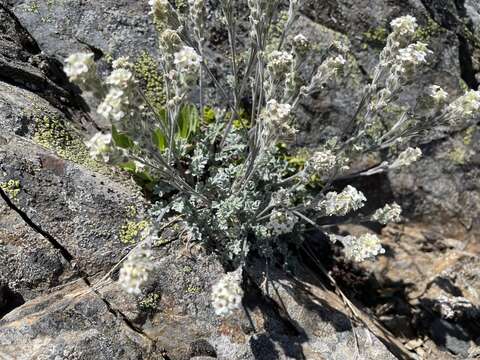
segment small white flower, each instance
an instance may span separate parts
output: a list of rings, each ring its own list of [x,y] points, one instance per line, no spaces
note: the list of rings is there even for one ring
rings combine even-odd
[[[148,280],[148,273],[146,269],[140,266],[137,266],[133,263],[127,261],[121,269],[119,275],[119,282],[125,290],[129,293],[137,295],[141,294],[141,286],[144,282]]]
[[[115,121],[119,121],[125,117],[124,106],[128,102],[123,91],[117,88],[111,88],[108,93],[103,102],[98,106],[97,112],[101,115],[106,119],[112,119]]]
[[[277,126],[288,121],[292,109],[291,106],[292,105],[279,103],[273,99],[268,101],[265,110],[265,115],[264,117],[266,122],[271,124]]]
[[[397,56],[397,60],[404,64],[409,65],[415,66],[427,62],[426,58],[428,54],[433,53],[427,48],[427,44],[420,42],[416,42],[418,43],[411,44],[405,48],[399,50],[399,52]]]
[[[274,206],[288,206],[292,204],[293,196],[291,192],[287,189],[283,188],[280,188],[280,189],[273,193],[272,192],[271,199],[271,205]]]
[[[408,15],[394,19],[391,23],[390,23],[393,30],[395,32],[400,35],[406,36],[407,35],[413,35],[415,32],[418,26],[416,18],[412,16]]]
[[[295,130],[289,125],[290,115],[292,109],[289,104],[285,104],[279,103],[276,100],[272,99],[267,102],[266,106],[263,110],[262,114],[262,118],[265,123],[267,131],[266,134],[275,138],[287,135],[291,135],[295,134]]]
[[[127,56],[123,56],[118,58],[112,62],[112,68],[115,69],[125,68],[126,69],[131,68],[133,64],[129,61],[129,57]]]
[[[126,69],[122,68],[117,68],[119,69],[116,69],[107,77],[106,82],[107,84],[115,86],[119,88],[124,89],[128,87],[131,83],[133,76],[132,72]]]
[[[447,98],[448,98],[448,94],[444,89],[437,85],[431,85],[429,88],[429,94],[435,102],[440,104],[446,102]]]
[[[376,210],[376,211],[372,216],[372,220],[377,221],[382,224],[386,224],[392,222],[397,222],[401,221],[401,216],[400,216],[402,211],[401,207],[396,203],[392,203],[390,206],[390,204],[386,204],[383,208]]]
[[[241,279],[241,268],[233,272],[225,274],[212,288],[212,303],[215,313],[221,316],[225,316],[230,314],[237,309],[240,308],[243,295],[243,291],[240,285]]]
[[[286,211],[282,211],[274,210],[270,216],[270,220],[268,226],[271,230],[274,236],[279,236],[284,234],[291,233],[294,227],[298,221],[297,217],[291,213]]]
[[[119,273],[119,277],[118,282],[127,292],[136,295],[141,294],[141,287],[148,279],[149,272],[152,270],[153,265],[151,261],[151,251],[141,248],[134,251],[125,262]]]
[[[379,237],[374,234],[366,233],[357,238],[352,236],[343,237],[342,241],[345,248],[345,253],[347,257],[355,261],[360,262],[366,260],[371,259],[377,255],[385,253],[385,250],[382,248]]]
[[[179,51],[174,54],[174,63],[178,72],[185,76],[186,72],[189,76],[197,73],[199,69],[201,62],[201,57],[197,53],[192,47],[184,46]]]
[[[293,47],[296,53],[303,54],[309,50],[310,44],[309,40],[302,34],[297,34],[293,39]]]
[[[320,68],[325,68],[321,70],[325,71],[324,69],[328,69],[328,73],[332,73],[336,74],[337,73],[343,68],[347,61],[346,60],[343,55],[338,55],[335,57],[331,57],[326,60],[322,64]]]
[[[462,96],[456,100],[449,106],[449,110],[455,114],[462,117],[468,117],[480,111],[480,91],[470,90]]]
[[[94,67],[94,62],[93,53],[74,53],[65,60],[66,64],[64,70],[68,77],[73,81],[83,81],[86,77],[90,70]]]
[[[422,151],[418,148],[415,148],[409,147],[407,149],[400,153],[398,157],[393,163],[390,167],[391,169],[395,169],[408,166],[419,160],[422,155]]]
[[[312,78],[309,85],[301,87],[301,92],[305,95],[311,94],[322,89],[326,83],[336,78],[344,67],[347,62],[344,56],[340,54],[334,57],[330,57],[323,62],[319,67],[316,73]]]
[[[305,175],[309,176],[314,175],[323,175],[327,173],[332,170],[335,166],[337,162],[337,158],[332,152],[331,150],[327,150],[323,151],[316,151],[308,161],[306,162],[304,171]]]
[[[325,199],[320,202],[318,206],[321,210],[325,211],[326,215],[331,216],[337,215],[340,216],[344,216],[350,212],[355,211],[363,207],[366,200],[364,194],[353,187],[349,185],[339,194],[336,192],[331,192],[327,193]]]
[[[293,62],[293,58],[292,54],[284,51],[272,51],[268,57],[269,61],[267,66],[269,70],[274,76],[279,77],[286,75],[290,70]]]
[[[102,158],[110,152],[112,148],[113,142],[112,136],[110,133],[104,134],[97,132],[90,140],[85,143],[90,152],[90,155],[95,159]]]

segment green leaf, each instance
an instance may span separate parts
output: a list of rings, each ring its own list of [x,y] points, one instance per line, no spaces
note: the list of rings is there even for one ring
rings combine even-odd
[[[127,149],[133,147],[133,142],[126,134],[120,133],[117,131],[116,127],[112,125],[112,137],[116,145],[117,146],[121,148]]]
[[[191,104],[185,104],[181,109],[179,115],[178,123],[179,129],[178,135],[184,139],[188,139],[196,130],[198,126],[199,120],[199,114],[197,109],[195,105]]]
[[[134,173],[136,170],[136,166],[134,162],[133,161],[129,161],[118,165],[121,169],[126,170],[126,171]]]
[[[210,124],[214,122],[215,122],[216,117],[215,112],[211,107],[206,107],[205,106],[204,111],[203,119],[205,123]]]
[[[155,144],[160,151],[164,151],[167,147],[167,139],[165,135],[161,129],[160,128],[156,128],[158,129],[155,129],[152,135],[154,144]]]

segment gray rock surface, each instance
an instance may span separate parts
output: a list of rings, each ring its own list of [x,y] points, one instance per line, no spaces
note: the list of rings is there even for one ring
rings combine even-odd
[[[134,56],[145,50],[156,53],[156,35],[149,15],[148,1],[124,0],[111,2],[105,1],[57,0],[46,1],[30,0],[15,0],[10,2],[16,15],[27,28],[35,32],[35,37],[41,49],[48,55],[55,55],[61,60],[76,50],[97,49],[97,56],[112,56],[127,55]]]
[[[51,292],[29,301],[9,313],[0,320],[0,352],[4,357],[22,360],[67,358],[96,359],[168,359],[185,360],[200,357],[211,357],[224,360],[257,359],[374,359],[391,360],[395,359],[382,342],[365,327],[352,324],[346,315],[344,306],[337,296],[308,281],[298,281],[279,271],[273,271],[268,294],[261,290],[257,281],[263,281],[265,276],[258,272],[262,267],[254,266],[249,269],[250,281],[244,302],[244,308],[225,320],[215,316],[210,304],[210,287],[224,272],[215,257],[199,252],[182,252],[184,245],[179,238],[172,243],[154,250],[156,270],[142,297],[136,298],[128,295],[111,280],[102,283],[97,292],[80,280],[55,288]],[[157,293],[158,299],[146,306],[144,300]],[[93,287],[97,284],[92,278]]]
[[[149,340],[128,326],[121,317],[110,310],[109,305],[80,280],[56,289],[53,293],[39,297],[34,300],[28,302],[7,315],[0,322],[0,354],[2,359],[28,360],[39,359],[45,360],[56,359],[99,359],[103,360],[120,359],[149,359],[147,355],[151,345]]]
[[[134,208],[140,212],[143,204],[141,197],[130,188],[115,182],[100,174],[95,173],[58,157],[50,152],[28,141],[15,137],[8,139],[6,133],[0,148],[0,183],[5,184],[10,180],[18,181],[18,194],[11,196],[16,206],[26,213],[29,219],[38,225],[60,243],[71,256],[77,268],[90,275],[109,270],[125,253],[127,246],[120,241],[121,228],[130,220],[128,215]],[[68,280],[74,273],[61,261],[61,257],[49,243],[27,228],[18,215],[2,201],[0,205],[1,216],[0,249],[1,264],[0,278],[7,282],[10,289],[29,299],[36,295],[42,288],[56,286]]]

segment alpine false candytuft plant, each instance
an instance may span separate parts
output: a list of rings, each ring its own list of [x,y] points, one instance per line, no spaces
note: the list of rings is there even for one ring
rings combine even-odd
[[[341,236],[327,231],[333,222],[377,221],[383,224],[400,220],[401,209],[395,202],[368,214],[359,214],[366,201],[364,194],[350,185],[335,192],[332,185],[338,178],[349,179],[349,165],[366,154],[382,152],[385,160],[373,168],[356,173],[357,177],[407,167],[421,157],[421,150],[407,146],[410,140],[432,127],[469,119],[480,107],[480,92],[470,91],[449,105],[446,101],[449,94],[434,84],[426,92],[430,99],[429,111],[418,115],[407,107],[400,114],[384,116],[389,104],[396,101],[405,84],[411,82],[417,69],[426,63],[431,54],[426,44],[413,41],[417,25],[416,19],[408,15],[391,21],[391,32],[381,53],[370,84],[366,86],[357,108],[340,135],[302,152],[307,154],[302,161],[290,161],[297,148],[288,145],[296,136],[295,113],[302,100],[314,94],[321,94],[337,79],[348,64],[348,48],[336,42],[323,51],[323,61],[314,65],[312,76],[305,76],[306,68],[312,68],[314,47],[303,34],[290,34],[299,7],[298,0],[290,0],[286,21],[278,19],[279,0],[247,0],[250,28],[248,34],[238,34],[237,1],[219,0],[222,21],[228,35],[230,53],[227,60],[231,74],[216,78],[205,51],[206,13],[204,0],[194,0],[174,6],[168,0],[150,0],[151,14],[159,33],[160,55],[157,62],[163,85],[163,102],[159,107],[144,90],[133,65],[125,57],[114,60],[112,72],[103,80],[98,76],[92,54],[82,53],[71,55],[66,61],[65,70],[71,80],[100,99],[98,113],[111,124],[111,131],[94,135],[87,143],[93,157],[131,171],[153,181],[158,201],[153,207],[150,234],[127,260],[120,273],[120,281],[131,293],[139,293],[151,267],[148,258],[148,250],[168,214],[179,214],[190,241],[200,243],[215,253],[235,271],[226,275],[213,289],[213,303],[217,314],[227,314],[240,305],[242,294],[239,272],[251,250],[269,259],[280,254],[287,259],[290,249],[300,246],[306,229],[314,227],[344,245],[346,257],[356,261],[370,259],[384,252],[377,235]],[[279,34],[272,29],[281,23],[283,27]]]

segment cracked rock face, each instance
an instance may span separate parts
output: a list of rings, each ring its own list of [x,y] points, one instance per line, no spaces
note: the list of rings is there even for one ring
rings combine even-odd
[[[52,293],[28,302],[0,320],[0,353],[3,359],[16,359],[21,360],[32,359],[99,359],[103,360],[118,359],[132,359],[146,358],[150,344],[149,340],[127,326],[122,319],[109,311],[108,307],[99,296],[89,290],[91,289],[80,280],[58,288]]]
[[[128,220],[128,213],[136,206],[141,211],[142,199],[130,189],[107,178],[65,160],[29,142],[16,138],[7,139],[5,134],[5,141],[0,147],[0,183],[5,183],[9,180],[18,181],[18,194],[11,196],[12,202],[26,214],[30,220],[54,238],[71,257],[76,267],[89,275],[108,270],[126,254],[126,246],[120,242],[121,229]],[[27,299],[34,297],[42,289],[59,285],[70,279],[74,274],[62,258],[62,254],[49,241],[26,227],[18,215],[2,202],[0,206],[2,227],[0,233],[0,256],[3,260],[0,266],[0,278],[7,282],[10,288]]]

